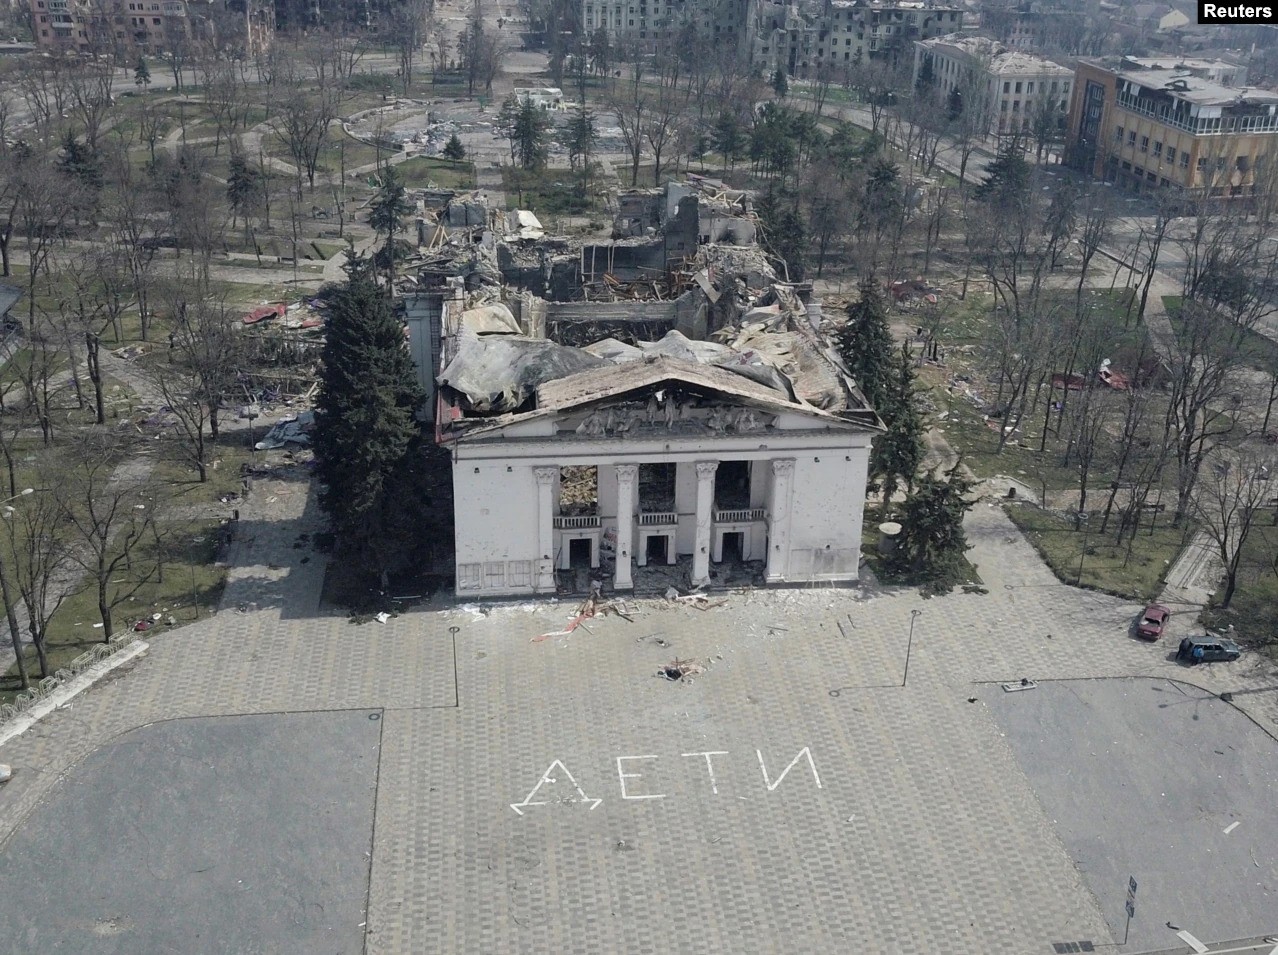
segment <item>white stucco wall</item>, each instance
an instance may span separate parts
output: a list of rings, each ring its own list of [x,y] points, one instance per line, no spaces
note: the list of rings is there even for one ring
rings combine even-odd
[[[868,460],[868,447],[796,457],[794,476],[795,488],[791,503],[790,553],[785,576],[788,581],[826,580],[855,580],[858,576]]]
[[[604,528],[616,527],[617,491],[615,463],[676,463],[677,553],[690,555],[696,547],[697,460],[746,460],[751,462],[751,505],[772,509],[772,458],[794,459],[790,515],[781,580],[792,582],[857,579],[870,435],[834,427],[815,427],[811,416],[785,413],[766,432],[697,436],[659,431],[638,437],[586,437],[567,432],[551,438],[531,433],[545,428],[521,428],[525,437],[464,439],[454,445],[454,496],[459,596],[536,592],[539,554],[539,494],[535,468],[593,464],[599,468],[599,499]],[[765,552],[763,540],[751,540],[746,547],[760,557]],[[551,501],[557,501],[558,487],[553,487]]]
[[[524,585],[518,584],[524,568],[510,563],[532,561],[534,572],[538,546],[537,485],[531,464],[509,464],[487,460],[468,461],[455,464],[453,471],[454,508],[456,517],[455,537],[458,594],[477,593],[532,592],[535,572]],[[476,563],[481,580],[479,586],[467,586],[475,573]]]

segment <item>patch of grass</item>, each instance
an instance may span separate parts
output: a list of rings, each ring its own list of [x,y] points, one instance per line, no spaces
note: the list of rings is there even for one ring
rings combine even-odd
[[[1005,509],[1061,582],[1140,601],[1154,600],[1161,591],[1164,577],[1192,533],[1192,527],[1172,528],[1164,515],[1152,529],[1142,527],[1131,542],[1115,543],[1113,534],[1117,525],[1112,521],[1108,532],[1103,536],[1088,524],[1077,530],[1071,520],[1029,504],[1015,504]]]
[[[140,619],[150,619],[155,612],[161,614],[161,620],[150,633],[156,635],[168,628],[170,616],[178,624],[187,623],[215,611],[225,584],[226,570],[215,565],[220,525],[215,520],[164,523],[159,543],[148,539],[137,547],[136,573],[123,569],[112,579],[111,596],[124,596],[112,614],[115,632],[123,632]],[[47,646],[51,673],[103,640],[104,629],[92,626],[99,621],[96,587],[86,574],[84,589],[67,599],[51,623]],[[0,702],[9,702],[20,691],[15,663],[0,679]],[[27,646],[24,654],[34,681],[38,672],[35,650]],[[138,578],[155,568],[156,558],[162,558],[163,572],[141,582]]]
[[[385,74],[360,73],[350,76],[346,84],[347,89],[353,91],[380,94],[390,94],[398,91],[399,86],[395,77]]]
[[[1069,428],[1059,412],[1052,413],[1047,442],[1040,452],[1048,394],[1045,387],[1035,408],[1032,403],[1019,423],[1020,434],[998,451],[999,439],[1007,420],[985,416],[998,399],[998,387],[990,379],[994,360],[983,345],[997,336],[992,327],[997,318],[990,295],[971,293],[965,301],[944,304],[944,318],[939,327],[939,339],[946,352],[946,366],[925,365],[919,369],[918,381],[936,412],[945,416],[931,422],[980,480],[999,475],[1017,476],[1031,486],[1050,490],[1077,489],[1078,480],[1077,462],[1063,463]],[[1084,304],[1099,311],[1105,326],[1114,329],[1110,354],[1117,368],[1130,368],[1142,348],[1146,330],[1133,324],[1124,329],[1127,296],[1125,292],[1092,291],[1085,294]],[[1117,459],[1117,429],[1121,428],[1121,409],[1115,407],[1110,413],[1110,441],[1102,441],[1094,458],[1089,483],[1093,494],[1114,479]],[[927,325],[927,313],[895,310],[892,321]],[[1061,291],[1068,308],[1073,309],[1073,292]],[[1071,391],[1065,401],[1069,404],[1079,401],[1079,392]],[[1101,399],[1112,399],[1115,393],[1102,389]],[[1059,388],[1050,395],[1053,401],[1063,400]]]
[[[162,445],[163,453],[157,459],[151,476],[167,485],[167,493],[176,505],[189,505],[219,501],[223,496],[240,492],[242,487],[241,466],[252,462],[254,458],[249,446],[249,432],[236,430],[232,433],[224,433],[218,443],[207,443],[208,481],[200,482],[194,465],[172,444]],[[224,423],[234,421],[237,408],[233,406],[223,410],[218,417]],[[253,433],[259,440],[271,426],[259,422]],[[258,453],[257,457],[262,458],[264,453]]]
[[[1239,641],[1264,653],[1272,659],[1278,660],[1278,565],[1274,564],[1278,551],[1278,526],[1263,518],[1264,526],[1254,526],[1245,544],[1235,592],[1228,609],[1220,609],[1218,604],[1223,596],[1223,587],[1213,596],[1211,605],[1201,614],[1200,621],[1209,628],[1223,630],[1232,625]]]
[[[579,194],[575,174],[566,169],[525,170],[504,167],[502,171],[503,185],[509,210],[523,208],[531,210],[545,223],[550,216],[586,214],[594,209],[592,198]]]
[[[1260,371],[1267,373],[1278,373],[1278,342],[1252,329],[1245,329],[1241,336],[1241,352],[1244,363]],[[1184,323],[1181,318],[1181,308],[1184,299],[1180,296],[1163,296],[1163,302],[1173,331],[1178,337],[1184,333]],[[1207,349],[1212,348],[1213,342],[1209,340],[1206,344]]]
[[[466,161],[455,162],[445,159],[429,157],[415,157],[399,164],[395,167],[401,179],[407,188],[426,188],[430,187],[460,191],[472,190],[476,188],[476,180],[474,164]]]

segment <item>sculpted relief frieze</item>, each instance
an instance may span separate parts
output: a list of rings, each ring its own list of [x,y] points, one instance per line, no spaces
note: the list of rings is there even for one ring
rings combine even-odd
[[[558,424],[559,433],[569,432],[586,437],[612,437],[649,436],[663,433],[689,435],[743,434],[760,432],[774,425],[776,417],[753,409],[693,398],[681,399],[669,393],[658,392],[646,402],[630,402],[604,408],[597,408],[585,414],[565,416]]]

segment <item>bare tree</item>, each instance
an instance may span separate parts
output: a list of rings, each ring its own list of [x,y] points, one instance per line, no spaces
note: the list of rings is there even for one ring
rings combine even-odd
[[[649,103],[649,94],[642,82],[642,67],[638,61],[632,64],[631,76],[624,82],[616,82],[611,85],[606,98],[608,108],[616,116],[623,141],[631,161],[631,187],[637,186],[639,165],[641,160]]]
[[[136,548],[147,533],[155,503],[127,459],[129,451],[119,436],[100,431],[82,432],[67,450],[67,456],[53,491],[65,514],[71,543],[70,552],[73,560],[87,571],[96,590],[99,615],[103,625],[103,643],[114,635],[113,609],[155,572],[136,573],[131,588],[120,589],[114,581],[120,569],[133,565]]]
[[[10,365],[23,388],[29,410],[35,415],[45,446],[52,442],[54,426],[53,403],[56,390],[55,380],[62,367],[62,359],[66,356],[64,335],[55,316],[41,306],[29,317],[25,347],[11,358]]]
[[[659,185],[661,180],[663,152],[675,133],[677,118],[685,107],[687,99],[686,92],[681,93],[672,83],[662,83],[655,97],[650,100],[650,107],[641,127],[643,135],[654,156],[654,185]]]
[[[37,57],[24,60],[19,77],[19,86],[21,95],[28,107],[36,133],[36,139],[43,143],[49,142],[55,121],[67,113],[69,105],[69,75],[76,65],[68,58],[60,54],[47,57]]]
[[[330,125],[336,118],[340,108],[343,60],[332,62],[320,53],[320,47],[308,61],[309,70],[303,70],[299,64],[285,59],[281,65],[280,75],[282,90],[272,125],[278,137],[287,148],[297,170],[297,193],[301,196],[301,179],[304,174],[309,186],[313,192],[319,156],[326,142]]]
[[[215,156],[219,154],[223,138],[230,144],[231,138],[245,111],[247,103],[247,92],[241,80],[241,75],[234,62],[215,56],[210,53],[197,62],[203,84],[205,105],[214,120],[215,128]]]
[[[1274,281],[1278,258],[1262,231],[1249,228],[1240,216],[1200,214],[1192,222],[1192,232],[1182,243],[1185,253],[1184,295],[1177,320],[1178,328],[1167,362],[1170,370],[1170,397],[1165,430],[1175,435],[1178,476],[1176,523],[1180,523],[1190,511],[1194,488],[1207,455],[1237,424],[1242,397],[1233,390],[1233,371],[1247,361],[1247,342],[1258,321],[1271,307],[1264,291]]]
[[[1035,146],[1035,163],[1041,163],[1045,152],[1050,153],[1050,147],[1058,143],[1062,136],[1063,117],[1058,108],[1055,97],[1043,93],[1034,102],[1028,118],[1030,136]]]
[[[13,221],[24,242],[27,272],[28,318],[33,323],[37,306],[37,289],[44,276],[53,247],[64,239],[66,227],[78,210],[80,190],[70,178],[62,175],[34,155],[27,154],[18,167]]]
[[[121,320],[124,314],[135,302],[135,290],[126,256],[119,248],[105,244],[70,256],[61,268],[66,281],[66,291],[59,302],[59,309],[68,334],[68,354],[75,356],[80,346],[84,348],[85,370],[92,385],[95,422],[102,425],[106,422],[104,386],[100,363],[102,336],[109,328],[114,329],[117,342],[121,337]],[[79,376],[73,359],[72,372],[78,390]]]
[[[111,224],[110,240],[116,252],[111,261],[115,263],[122,257],[127,266],[139,315],[141,339],[149,341],[153,316],[150,304],[150,292],[153,281],[153,266],[156,244],[154,240],[155,214],[158,203],[149,179],[144,179],[137,174],[127,154],[117,153],[108,164],[108,184],[103,201],[104,218]],[[117,341],[121,337],[117,328]]]
[[[16,611],[19,599],[14,595],[6,560],[0,554],[0,595],[4,603],[19,680],[20,689],[27,690],[30,686],[30,679],[22,645],[21,630]]]
[[[10,150],[0,162],[0,275],[7,277],[12,276],[11,255],[11,242],[22,196],[23,185],[25,178],[23,166],[30,160],[29,150],[24,147]]]
[[[966,171],[972,155],[986,138],[990,130],[992,111],[992,98],[984,78],[983,70],[971,69],[966,72],[950,98],[952,105],[946,104],[951,117],[950,136],[953,146],[959,155],[959,180],[961,185],[965,183]]]
[[[1269,483],[1270,469],[1276,462],[1274,454],[1244,451],[1226,457],[1215,465],[1209,478],[1201,482],[1196,495],[1194,511],[1199,520],[1199,525],[1213,542],[1224,567],[1225,587],[1219,606],[1227,610],[1235,593],[1244,546],[1261,512],[1268,507],[1273,492]]]
[[[5,506],[0,513],[4,520],[5,563],[12,568],[13,583],[26,612],[28,639],[36,651],[41,679],[50,676],[47,642],[49,625],[66,599],[79,589],[77,575],[68,572],[73,562],[68,543],[67,515],[56,496],[42,487],[39,492],[22,496],[14,505]],[[59,474],[46,466],[40,471],[41,483],[49,487],[57,485]]]
[[[1176,511],[1173,523],[1178,526],[1192,510],[1192,496],[1206,458],[1225,437],[1234,431],[1239,408],[1228,398],[1230,373],[1240,364],[1245,328],[1226,320],[1197,301],[1183,300],[1178,318],[1179,330],[1167,359],[1170,392],[1165,424],[1166,433],[1174,439],[1174,452],[1178,470]]]
[[[174,431],[181,451],[198,473],[200,482],[206,482],[208,478],[207,437],[205,431],[208,421],[208,406],[199,381],[190,369],[174,365],[169,365],[158,370],[154,379],[174,419]]]
[[[16,77],[13,70],[0,68],[4,70],[0,74],[0,156],[4,155],[10,147],[11,135],[11,129],[14,119],[19,97],[17,92]]]
[[[800,181],[800,191],[808,212],[808,230],[816,245],[817,259],[816,277],[821,277],[828,253],[833,243],[845,236],[852,221],[852,204],[847,182],[843,179],[837,167],[830,160],[820,160],[802,171]]]
[[[150,97],[143,97],[137,116],[138,143],[147,146],[151,165],[156,166],[156,147],[171,125],[170,117],[166,115]]]
[[[424,39],[434,30],[433,3],[429,0],[402,0],[402,2],[392,5],[383,19],[386,40],[396,53],[401,88],[404,95],[408,95],[412,84],[417,55],[424,43]]]
[[[112,93],[113,71],[110,67],[96,64],[85,64],[71,71],[68,76],[68,85],[73,112],[83,128],[86,143],[91,151],[96,151],[103,122],[114,103]]]
[[[1103,244],[1108,240],[1113,220],[1113,208],[1102,190],[1098,189],[1083,193],[1078,202],[1078,208],[1082,218],[1079,224],[1077,241],[1079,252],[1079,278],[1076,290],[1076,297],[1081,306],[1083,293],[1093,260]]]

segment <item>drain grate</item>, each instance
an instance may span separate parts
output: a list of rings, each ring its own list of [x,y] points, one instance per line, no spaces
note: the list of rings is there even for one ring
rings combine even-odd
[[[1065,955],[1069,953],[1094,952],[1096,948],[1091,940],[1082,940],[1080,941],[1057,942],[1052,943],[1054,951],[1060,955]]]

